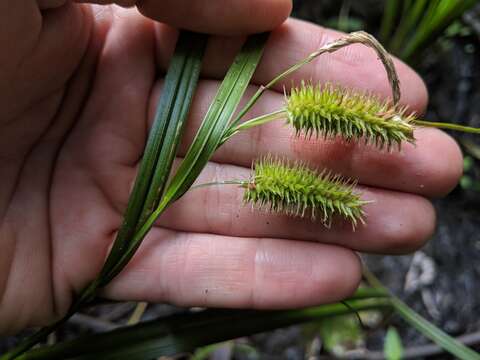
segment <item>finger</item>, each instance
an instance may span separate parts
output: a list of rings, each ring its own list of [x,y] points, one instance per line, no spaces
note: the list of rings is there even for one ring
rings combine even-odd
[[[269,154],[275,154],[291,159],[304,161],[319,168],[327,168],[333,171],[358,180],[365,185],[419,194],[425,196],[440,196],[449,192],[457,183],[462,172],[462,155],[458,146],[452,138],[444,133],[435,129],[419,129],[415,131],[416,144],[402,144],[402,151],[393,151],[380,150],[370,145],[366,145],[361,142],[345,142],[338,139],[328,140],[313,137],[307,140],[304,136],[295,136],[295,132],[281,120],[279,120],[238,134],[225,143],[213,156],[213,161],[249,167],[254,159]],[[184,155],[195,134],[218,86],[216,81],[201,81],[191,109],[190,117],[183,144],[180,150],[180,156]],[[249,119],[280,109],[284,106],[284,96],[274,92],[267,92],[264,97],[245,118]],[[160,83],[155,88],[153,99],[157,99],[161,87]],[[150,119],[154,116],[155,102],[151,102]],[[254,88],[249,88],[247,98],[253,94]]]
[[[366,225],[359,225],[353,233],[351,223],[339,218],[333,219],[332,227],[328,228],[319,220],[314,221],[308,217],[301,218],[272,213],[263,210],[253,209],[251,204],[245,204],[243,200],[244,189],[237,185],[215,185],[191,190],[165,212],[158,222],[161,226],[180,231],[218,234],[230,236],[280,238],[313,241],[342,245],[358,251],[377,253],[408,253],[422,246],[433,233],[435,225],[435,213],[431,203],[421,196],[378,189],[359,187],[358,192],[362,194],[362,198],[371,202],[364,207],[366,214]],[[249,169],[232,166],[209,163],[198,180],[197,184],[230,180],[248,180],[252,174]]]
[[[146,16],[155,20],[169,24],[173,27],[208,33],[227,34],[243,34],[261,32],[273,29],[282,23],[289,15],[292,7],[291,0],[212,0],[207,2],[200,0],[165,0],[161,1],[149,0],[138,1],[134,0],[119,0],[115,1],[103,0],[90,0],[82,2],[89,2],[101,4],[108,4],[115,3],[122,6],[132,6],[137,5],[140,11]]]
[[[154,229],[126,269],[107,287],[105,295],[113,299],[155,301],[166,301],[182,306],[222,307],[267,309],[303,307],[336,301],[345,298],[355,290],[359,282],[361,272],[358,258],[352,251],[339,247],[328,245],[276,239],[241,238],[229,237],[206,234],[176,234],[169,231]]]
[[[292,84],[297,84],[302,80],[311,80],[315,83],[329,83],[339,84],[351,88],[370,91],[382,97],[391,97],[391,92],[384,68],[371,49],[359,44],[349,46],[334,53],[322,55],[312,63],[303,67],[288,77],[280,81],[273,88],[282,92],[284,88],[290,88]],[[263,58],[257,70],[254,80],[257,84],[266,84],[278,74],[323,46],[345,35],[344,33],[320,27],[300,20],[291,19],[277,30],[273,32],[266,46]],[[401,102],[409,106],[413,111],[422,112],[426,105],[428,97],[425,85],[419,76],[411,69],[399,60],[395,58],[395,66],[399,76],[402,94]],[[221,77],[215,70],[221,68],[218,58],[217,63],[211,63],[205,71]]]
[[[47,9],[51,9],[59,7],[64,5],[67,1],[68,0],[37,0],[37,3],[40,9],[44,10]]]

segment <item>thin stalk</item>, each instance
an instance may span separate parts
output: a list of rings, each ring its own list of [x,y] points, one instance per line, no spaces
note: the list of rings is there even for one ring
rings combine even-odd
[[[386,289],[382,288],[372,287],[365,287],[361,286],[363,287],[358,288],[354,294],[349,298],[346,300],[359,299],[369,298],[380,297],[390,297],[390,293]]]
[[[480,128],[477,128],[460,125],[451,123],[435,122],[426,121],[418,120],[413,120],[412,122],[417,125],[419,125],[425,127],[431,127],[435,128],[453,130],[467,133],[480,134]]]
[[[279,81],[285,78],[299,69],[313,61],[322,54],[335,52],[347,46],[358,43],[371,48],[374,50],[384,66],[392,91],[394,105],[398,103],[401,95],[399,84],[398,76],[392,59],[388,53],[378,41],[374,37],[367,33],[362,31],[358,31],[349,34],[344,37],[330,43],[317,50],[284,71],[272,79],[268,84],[259,87],[256,93],[250,99],[231,124],[232,129],[238,126],[243,117],[254,105],[263,94],[267,90],[271,88]]]
[[[225,135],[221,143],[222,144],[224,143],[233,136],[242,131],[261,125],[265,124],[269,122],[283,118],[286,114],[286,109],[280,109],[280,110],[257,117],[244,122],[240,124],[233,128],[229,129]]]
[[[249,183],[248,181],[236,180],[224,180],[226,181],[221,181],[213,182],[203,183],[196,185],[193,186],[189,189],[192,190],[207,187],[211,186],[224,185],[235,185],[244,186],[248,184]]]

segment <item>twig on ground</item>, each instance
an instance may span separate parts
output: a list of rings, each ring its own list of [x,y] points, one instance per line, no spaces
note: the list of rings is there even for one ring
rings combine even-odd
[[[77,313],[70,318],[68,322],[76,325],[83,326],[96,331],[100,331],[100,332],[113,330],[119,327],[119,325],[109,321],[99,318],[94,317],[80,313]]]

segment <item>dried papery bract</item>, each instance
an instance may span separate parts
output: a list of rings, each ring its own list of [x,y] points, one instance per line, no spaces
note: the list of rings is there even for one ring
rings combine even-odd
[[[396,69],[392,58],[382,45],[378,41],[375,37],[363,31],[360,31],[351,33],[344,37],[325,46],[316,53],[309,55],[314,58],[319,55],[325,52],[334,52],[346,46],[354,44],[360,44],[372,48],[376,53],[378,57],[381,61],[385,69],[392,92],[393,104],[398,105],[401,96],[400,83]]]
[[[245,188],[244,197],[245,201],[261,208],[265,208],[273,212],[302,217],[309,216],[313,219],[318,217],[328,227],[335,216],[339,216],[351,222],[353,227],[357,226],[359,222],[363,223],[364,212],[363,207],[367,202],[361,199],[359,194],[354,189],[355,183],[339,175],[335,175],[325,170],[320,172],[308,168],[306,164],[297,162],[292,162],[276,157],[268,156],[254,162],[254,172],[250,181],[242,186]]]
[[[325,85],[313,85],[302,82],[301,86],[292,89],[290,93],[286,98],[286,107],[287,123],[294,127],[298,135],[302,133],[308,136],[334,137],[339,136],[349,141],[363,141],[381,148],[387,147],[389,149],[395,144],[399,149],[403,141],[415,142],[412,122],[415,118],[413,114],[407,115],[406,108],[398,109],[389,102],[381,100],[372,94],[353,91],[345,88],[329,84]]]

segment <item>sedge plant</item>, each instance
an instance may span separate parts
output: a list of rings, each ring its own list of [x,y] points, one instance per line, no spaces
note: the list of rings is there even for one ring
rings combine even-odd
[[[414,56],[431,41],[441,34],[444,30],[456,20],[461,17],[464,12],[479,2],[475,0],[391,0],[386,0],[380,32],[380,38],[390,52],[407,61],[411,61]]]
[[[26,352],[65,321],[77,311],[94,300],[99,290],[106,285],[126,266],[157,219],[169,206],[189,190],[216,150],[239,132],[273,121],[282,121],[299,136],[338,137],[351,142],[364,142],[380,151],[398,151],[404,142],[415,143],[414,129],[419,126],[428,126],[480,133],[479,129],[422,121],[399,105],[400,93],[399,81],[391,57],[373,37],[363,32],[355,32],[326,45],[284,71],[256,92],[241,110],[236,109],[260,60],[268,34],[260,34],[249,37],[227,73],[196,135],[179,167],[172,175],[172,165],[198,79],[206,40],[206,36],[182,32],[166,78],[166,85],[159,101],[158,109],[124,219],[100,274],[78,295],[64,318],[36,333],[0,359],[30,359],[78,357],[82,348],[102,352],[101,358],[129,359],[152,358],[181,351],[189,351],[195,347],[266,329],[258,323],[241,322],[241,326],[205,337],[205,327],[231,322],[231,318],[223,313],[208,318],[208,314],[168,321],[145,327],[133,337],[138,339],[138,343],[128,343],[125,334],[133,335],[129,328],[106,336],[103,341],[69,343]],[[350,222],[353,227],[369,222],[363,208],[365,203],[355,185],[355,179],[348,179],[327,169],[313,169],[306,163],[290,162],[273,155],[255,160],[250,180],[226,179],[222,184],[232,184],[243,187],[245,202],[275,212],[294,216],[318,218],[327,226],[338,217]],[[336,86],[302,83],[286,94],[284,108],[263,116],[245,121],[244,117],[266,90],[285,77],[324,54],[331,53],[351,44],[362,44],[373,49],[385,67],[388,80],[391,86],[393,102],[382,100],[371,94],[358,92]],[[242,318],[246,314],[252,314],[253,318],[266,316],[273,327],[309,320],[316,314],[323,317],[372,307],[393,306],[407,319],[411,312],[400,306],[381,288],[359,294],[344,302],[309,310],[262,313],[240,313]],[[463,349],[456,354],[478,355],[459,344],[454,344],[453,349]],[[418,326],[428,335],[432,328]],[[129,349],[118,345],[123,342],[130,344]],[[192,335],[192,328],[199,331],[196,337]],[[116,354],[112,357],[104,351],[108,350]],[[91,353],[86,358],[98,356]]]

